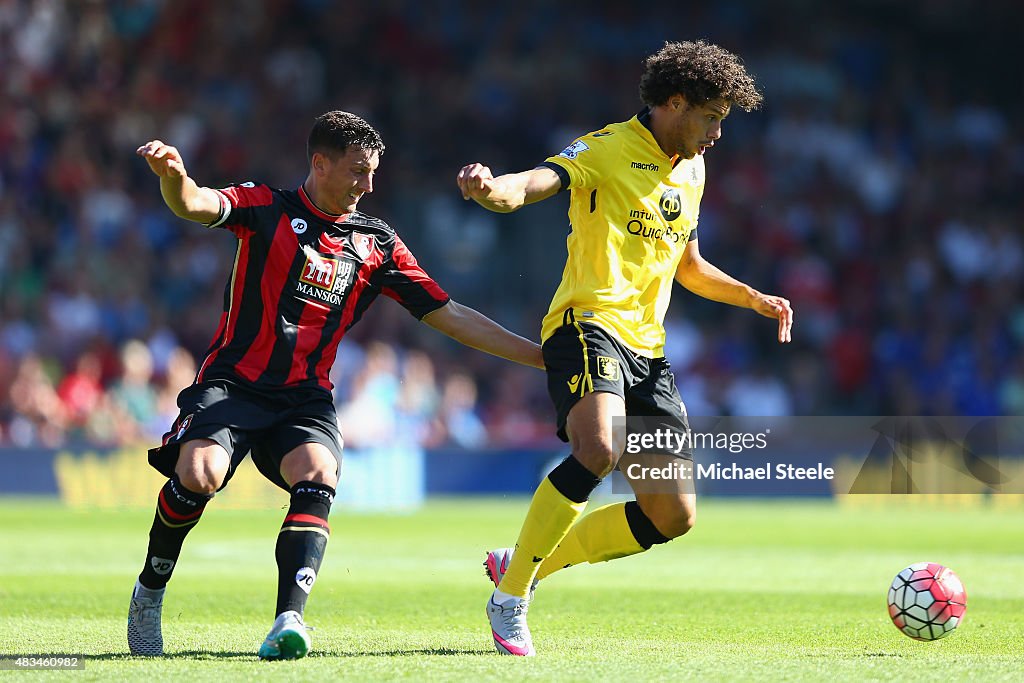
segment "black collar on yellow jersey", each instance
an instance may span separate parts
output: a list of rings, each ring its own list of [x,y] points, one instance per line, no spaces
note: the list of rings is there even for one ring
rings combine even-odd
[[[649,106],[645,106],[641,111],[636,114],[637,120],[646,128],[651,132],[652,137],[654,137],[654,131],[651,124],[651,110]],[[672,168],[674,168],[682,159],[682,157],[676,154],[672,159]]]

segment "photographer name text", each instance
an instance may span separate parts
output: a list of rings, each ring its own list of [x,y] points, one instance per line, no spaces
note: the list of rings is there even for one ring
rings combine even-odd
[[[754,466],[731,463],[693,463],[686,461],[679,461],[660,467],[647,467],[634,462],[626,468],[626,478],[634,480],[833,480],[835,473],[834,469],[819,463],[810,467],[799,467],[792,464],[766,462],[762,465]]]

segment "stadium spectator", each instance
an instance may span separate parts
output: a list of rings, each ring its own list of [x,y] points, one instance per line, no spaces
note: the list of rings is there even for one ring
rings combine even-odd
[[[438,416],[440,431],[435,442],[429,445],[446,445],[467,448],[481,448],[488,445],[488,431],[477,413],[478,391],[473,378],[466,374],[456,373],[448,376],[443,388]]]
[[[125,424],[136,429],[128,441],[135,443],[142,441],[148,434],[157,416],[157,388],[153,375],[153,359],[148,347],[142,341],[130,340],[124,344],[120,351],[121,374],[112,384],[109,393],[117,412],[126,416]]]
[[[84,429],[90,414],[103,396],[104,390],[102,383],[102,366],[98,353],[88,348],[78,356],[72,371],[64,376],[57,389],[57,393],[63,404],[68,421],[68,429],[79,430]]]
[[[397,402],[400,388],[398,355],[394,348],[383,342],[374,342],[367,349],[350,384],[350,397],[338,407],[339,423],[345,425],[346,441],[354,447],[369,447],[382,444],[391,444],[401,437],[398,431]]]
[[[52,447],[63,445],[66,415],[62,404],[52,381],[47,373],[42,360],[33,353],[22,358],[8,388],[4,402],[8,407],[4,410],[13,414],[8,424],[9,438],[14,445],[23,446],[41,445]]]
[[[185,349],[181,347],[173,347],[168,354],[162,377],[157,389],[156,402],[156,417],[153,421],[151,427],[157,428],[157,432],[149,431],[149,435],[158,439],[168,424],[172,424],[178,413],[177,398],[178,393],[193,382],[197,369],[192,355]]]

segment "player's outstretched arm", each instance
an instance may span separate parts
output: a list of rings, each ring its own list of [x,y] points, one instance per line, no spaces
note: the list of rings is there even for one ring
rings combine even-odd
[[[490,354],[525,365],[543,369],[544,364],[540,346],[533,342],[507,330],[497,323],[475,310],[450,300],[447,304],[423,317],[422,321],[428,325],[465,345]]]
[[[793,322],[793,311],[788,300],[782,297],[764,294],[731,277],[704,259],[700,254],[697,239],[688,243],[676,272],[675,280],[689,290],[704,298],[737,306],[749,308],[764,316],[778,320],[778,342],[783,343],[790,342]]]
[[[220,195],[213,189],[198,186],[188,175],[181,157],[177,149],[158,140],[152,140],[142,145],[136,150],[136,154],[144,158],[155,175],[160,178],[161,193],[165,202],[175,215],[185,219],[207,224],[212,223],[218,219],[222,208]]]
[[[485,208],[500,213],[507,213],[515,211],[525,205],[537,202],[556,194],[561,188],[561,181],[555,172],[545,167],[539,167],[531,170],[494,177],[489,167],[476,163],[463,166],[457,177],[457,182],[464,199],[472,199]]]

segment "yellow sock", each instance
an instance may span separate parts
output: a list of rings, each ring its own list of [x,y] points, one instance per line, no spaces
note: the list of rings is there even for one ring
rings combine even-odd
[[[582,518],[569,532],[558,547],[542,564],[535,578],[541,579],[564,568],[584,562],[594,563],[606,561],[643,552],[645,548],[637,541],[628,523],[625,512],[625,503],[619,503],[601,507]],[[513,563],[518,554],[513,556]]]
[[[535,492],[516,545],[516,551],[498,587],[504,593],[525,598],[543,560],[549,556],[583,512],[587,502],[578,503],[564,497],[546,477]]]

